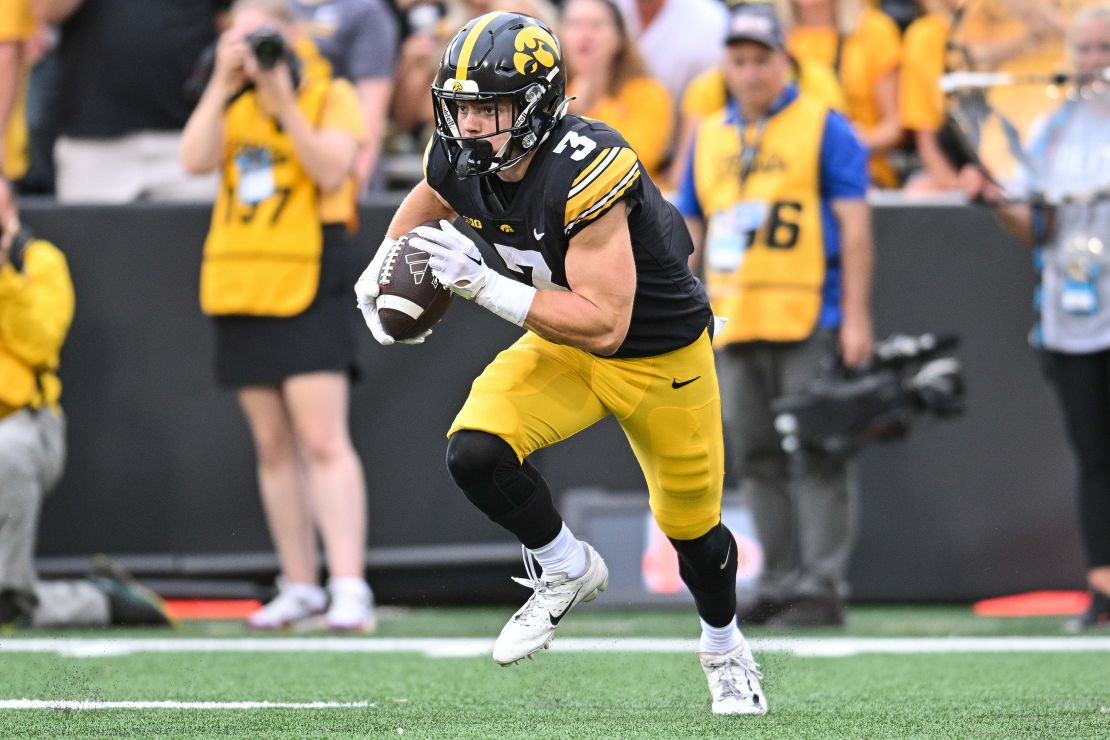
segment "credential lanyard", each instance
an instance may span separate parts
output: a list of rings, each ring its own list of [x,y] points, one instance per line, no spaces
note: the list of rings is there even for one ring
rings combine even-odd
[[[750,142],[747,135],[749,127],[747,123],[742,121],[740,127],[741,146],[739,179],[741,193],[743,193],[747,179],[755,168],[766,124],[766,117],[760,117],[756,123],[754,137]]]

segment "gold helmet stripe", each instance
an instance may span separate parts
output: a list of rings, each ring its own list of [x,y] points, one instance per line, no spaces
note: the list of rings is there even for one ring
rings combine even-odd
[[[499,15],[505,14],[505,11],[493,11],[474,20],[473,25],[468,32],[461,49],[456,72],[456,80],[466,80],[470,59],[473,49],[486,26]]]

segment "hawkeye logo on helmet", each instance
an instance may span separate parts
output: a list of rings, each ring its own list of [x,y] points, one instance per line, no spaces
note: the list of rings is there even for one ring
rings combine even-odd
[[[518,32],[514,41],[514,47],[516,51],[513,58],[515,69],[522,75],[534,73],[541,67],[548,68],[553,68],[558,60],[559,50],[558,44],[549,32],[538,26],[527,26]]]
[[[462,80],[451,78],[443,82],[442,89],[458,93],[458,92],[479,93],[479,86],[474,80]]]

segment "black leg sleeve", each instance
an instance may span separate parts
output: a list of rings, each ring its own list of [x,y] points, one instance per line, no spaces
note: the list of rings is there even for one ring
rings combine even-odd
[[[736,615],[736,583],[737,561],[736,545],[732,533],[720,523],[707,533],[694,540],[682,540],[670,539],[678,554],[681,578],[693,595],[699,616],[711,626],[720,627],[728,625]]]
[[[527,461],[521,464],[512,448],[501,438],[485,432],[461,429],[450,437],[447,450],[447,466],[452,476],[469,500],[493,521],[513,533],[527,548],[538,548],[551,542],[558,534],[562,526],[562,519],[554,507],[549,489],[539,472]]]

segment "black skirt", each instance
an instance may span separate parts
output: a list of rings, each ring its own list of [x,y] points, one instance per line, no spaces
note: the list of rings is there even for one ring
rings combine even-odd
[[[324,229],[320,279],[316,296],[305,312],[289,317],[275,317],[230,315],[214,317],[216,344],[216,373],[219,386],[235,388],[259,385],[275,385],[294,375],[325,371],[345,373],[354,381],[359,375],[356,352],[356,337],[361,317],[355,305],[353,286],[357,276],[356,252],[344,225],[326,225]]]

